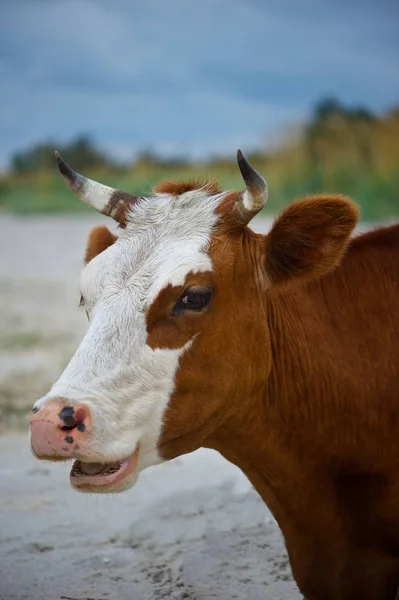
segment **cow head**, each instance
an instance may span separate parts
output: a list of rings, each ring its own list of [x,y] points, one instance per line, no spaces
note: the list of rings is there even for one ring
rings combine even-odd
[[[246,185],[243,192],[222,192],[216,184],[168,183],[161,185],[148,197],[137,198],[99,184],[76,173],[57,155],[58,165],[67,185],[85,202],[120,223],[120,234],[117,238],[104,227],[94,229],[90,236],[81,278],[81,302],[88,316],[88,330],[73,358],[49,393],[35,403],[31,416],[31,445],[36,457],[51,460],[75,459],[71,474],[71,483],[77,490],[95,492],[119,492],[132,486],[140,470],[206,445],[230,419],[237,417],[263,389],[272,365],[266,297],[270,291],[321,275],[339,263],[357,218],[356,207],[343,197],[316,197],[293,203],[277,220],[267,236],[257,235],[246,226],[251,218],[263,208],[267,198],[267,183],[238,152],[238,164]]]

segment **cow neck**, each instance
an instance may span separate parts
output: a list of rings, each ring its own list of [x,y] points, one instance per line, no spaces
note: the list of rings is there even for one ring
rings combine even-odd
[[[293,293],[265,294],[265,305],[270,335],[269,348],[272,357],[270,372],[266,367],[263,385],[258,385],[256,392],[241,400],[241,407],[220,426],[207,445],[219,451],[225,458],[239,467],[246,475],[277,518],[282,517],[282,505],[285,513],[292,499],[296,498],[306,463],[310,470],[315,468],[314,455],[318,448],[319,439],[324,433],[314,421],[315,417],[309,399],[319,392],[324,380],[314,376],[319,364],[313,361],[309,345],[313,344],[308,327],[314,325],[314,298],[307,298],[307,291],[301,289]],[[261,353],[252,360],[264,360]]]

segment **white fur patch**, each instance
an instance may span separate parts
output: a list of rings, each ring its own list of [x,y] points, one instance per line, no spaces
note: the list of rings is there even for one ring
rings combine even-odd
[[[141,200],[128,215],[128,223],[120,238],[111,246],[92,260],[81,273],[81,289],[90,320],[89,328],[77,351],[62,375],[50,392],[34,405],[39,407],[50,398],[64,397],[70,405],[81,403],[89,407],[93,418],[92,458],[102,462],[110,462],[127,458],[140,443],[139,470],[159,462],[157,444],[161,433],[163,418],[174,389],[175,378],[181,356],[190,346],[191,342],[179,349],[152,349],[147,345],[146,312],[164,287],[168,285],[183,285],[188,273],[210,271],[213,266],[207,252],[213,228],[217,220],[216,209],[225,194],[210,196],[203,190],[194,190],[177,197],[161,194]]]

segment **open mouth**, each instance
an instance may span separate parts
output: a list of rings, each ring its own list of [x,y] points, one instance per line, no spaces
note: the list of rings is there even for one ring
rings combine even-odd
[[[136,472],[138,457],[138,451],[137,451],[125,460],[108,463],[90,463],[77,460],[74,462],[70,474],[70,482],[73,487],[78,488],[102,488],[104,489],[117,487]]]

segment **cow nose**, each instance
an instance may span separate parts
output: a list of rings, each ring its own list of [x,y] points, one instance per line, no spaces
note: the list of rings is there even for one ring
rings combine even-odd
[[[89,409],[82,405],[69,405],[66,399],[50,399],[40,406],[36,406],[32,409],[30,419],[30,431],[32,452],[39,458],[50,459],[64,459],[73,458],[83,450],[89,433],[91,422]]]

